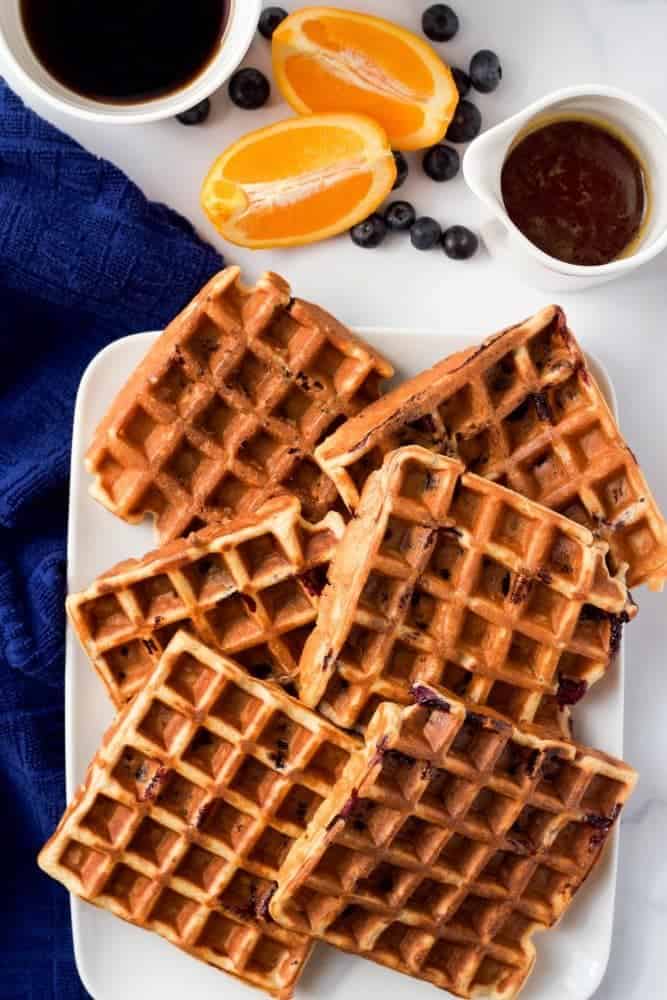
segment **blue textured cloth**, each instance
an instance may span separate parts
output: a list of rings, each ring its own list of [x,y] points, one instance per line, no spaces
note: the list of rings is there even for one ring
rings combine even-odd
[[[74,966],[66,892],[37,870],[35,855],[54,828],[64,806],[63,709],[65,534],[71,428],[76,390],[87,363],[109,341],[133,331],[158,328],[178,312],[222,263],[218,253],[198,239],[189,223],[164,206],[152,203],[114,166],[93,156],[29,111],[0,79],[0,791],[4,814],[0,827],[4,888],[0,895],[0,997],[15,1000],[74,1000],[85,995]]]

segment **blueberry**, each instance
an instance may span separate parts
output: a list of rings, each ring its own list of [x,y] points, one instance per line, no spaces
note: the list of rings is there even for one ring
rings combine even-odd
[[[441,237],[441,228],[437,221],[429,217],[421,217],[415,221],[410,230],[410,235],[411,241],[414,247],[419,250],[428,250],[436,246]]]
[[[393,151],[393,154],[397,171],[397,177],[392,189],[393,190],[400,188],[407,178],[409,170],[408,163],[404,155],[399,151]]]
[[[408,231],[416,221],[416,213],[412,205],[406,201],[396,201],[389,204],[384,214],[384,219],[388,228],[394,231]]]
[[[463,70],[457,67],[452,67],[451,70],[459,95],[462,98],[466,96],[469,92],[471,87],[471,81],[469,75]]]
[[[453,118],[446,133],[446,138],[450,141],[456,143],[463,143],[471,141],[480,133],[482,122],[481,114],[478,108],[467,99],[460,100]]]
[[[444,252],[451,258],[457,260],[466,260],[473,256],[477,251],[479,242],[477,236],[464,226],[456,225],[447,229],[442,236],[442,244]]]
[[[423,170],[433,181],[442,182],[450,180],[456,176],[460,167],[460,158],[458,153],[453,147],[442,144],[438,144],[429,149],[423,157]]]
[[[232,76],[229,83],[229,96],[233,103],[244,110],[253,110],[262,107],[267,101],[270,95],[270,85],[268,80],[260,70],[252,68],[244,68],[235,72]]]
[[[274,32],[277,28],[288,15],[287,11],[280,7],[276,6],[272,6],[265,8],[259,18],[258,29],[261,35],[268,40],[271,40]]]
[[[470,77],[473,87],[481,93],[490,93],[498,87],[502,77],[502,68],[498,57],[492,50],[480,50],[473,57],[470,64]]]
[[[350,235],[353,242],[358,246],[364,248],[374,248],[380,245],[387,235],[387,226],[382,216],[377,213],[373,213],[364,220],[353,227],[350,231]]]
[[[425,10],[422,17],[422,28],[425,35],[433,41],[441,42],[451,40],[459,30],[459,18],[449,5],[439,3],[433,5]]]
[[[208,97],[191,108],[176,116],[177,120],[184,125],[197,125],[203,123],[209,116],[211,106]]]

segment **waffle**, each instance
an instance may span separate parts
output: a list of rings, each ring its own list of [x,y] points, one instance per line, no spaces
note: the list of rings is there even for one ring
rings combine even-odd
[[[634,456],[626,444],[588,368],[583,353],[568,328],[562,310],[551,305],[527,321],[487,340],[484,344],[448,358],[392,391],[327,438],[316,451],[316,459],[336,483],[348,508],[357,509],[363,484],[372,470],[379,468],[385,455],[400,445],[415,444],[462,459],[469,470],[494,480],[585,525],[608,541],[616,567],[628,563],[628,586],[644,583],[661,590],[667,574],[667,526]]]
[[[569,709],[607,669],[620,638],[621,625],[637,611],[621,578],[611,577],[606,565],[607,544],[595,540],[589,530],[490,481],[466,472],[462,463],[415,446],[396,450],[367,482],[357,517],[348,526],[329,569],[330,586],[323,593],[316,627],[306,643],[300,665],[299,688],[302,699],[341,726],[363,728],[383,699],[406,704],[411,683],[418,675],[498,711],[517,722],[529,722],[568,733]]]
[[[94,479],[91,494],[116,515],[133,523],[152,513],[161,541],[168,541],[214,522],[252,511],[282,488],[301,497],[306,518],[319,521],[336,503],[336,489],[312,458],[316,446],[324,436],[379,395],[381,380],[393,374],[391,365],[319,307],[290,297],[290,286],[276,274],[265,273],[254,287],[246,287],[239,281],[239,267],[229,267],[212,279],[160,337],[113,402],[95,434],[85,462]]]
[[[280,864],[290,846],[317,813],[358,744],[275,687],[251,678],[230,660],[210,650],[189,634],[180,631],[166,648],[159,665],[142,690],[112,724],[57,829],[38,857],[41,868],[73,893],[137,925],[154,930],[184,950],[278,997],[289,996],[312,947],[307,936],[281,929],[268,917],[268,904]]]
[[[292,848],[279,875],[279,887],[269,906],[274,919],[298,933],[308,934],[417,978],[427,980],[460,996],[506,1000],[515,996],[531,971],[536,952],[531,936],[559,919],[601,855],[604,842],[637,778],[633,770],[621,762],[571,742],[541,739],[532,726],[517,730],[494,713],[455,698],[443,690],[417,685],[414,692],[421,704],[406,708],[384,702],[369,725],[365,750],[358,752],[313,825]]]
[[[315,526],[303,519],[297,497],[280,496],[267,501],[258,512],[223,525],[213,525],[185,539],[178,539],[138,560],[126,560],[107,572],[83,592],[72,595],[66,600],[69,615],[80,640],[117,707],[133,697],[155,667],[171,637],[181,628],[194,632],[206,644],[232,656],[254,676],[287,685],[294,683],[303,646],[315,620],[329,563],[345,524],[334,510]]]

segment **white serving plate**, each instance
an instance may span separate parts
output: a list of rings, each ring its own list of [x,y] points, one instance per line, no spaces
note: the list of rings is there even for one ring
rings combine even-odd
[[[81,979],[95,1000],[145,1000],[149,995],[165,1000],[198,1000],[218,995],[230,1000],[252,1000],[256,992],[173,947],[167,941],[115,918],[110,914],[72,896],[72,920],[75,955]],[[116,341],[97,355],[86,371],[79,388],[74,423],[68,545],[68,585],[70,592],[81,590],[101,572],[123,558],[140,555],[156,545],[151,524],[128,525],[113,516],[88,495],[89,478],[82,461],[94,429],[117,392],[158,334],[145,332]],[[579,892],[576,901],[556,931],[537,937],[538,957],[536,967],[522,995],[522,1000],[588,1000],[599,984],[607,966],[612,932],[618,849],[617,833],[600,866]],[[433,987],[319,943],[296,992],[296,1000],[345,1000],[365,994],[395,1000],[432,997]],[[66,658],[66,741],[68,798],[81,780],[114,711],[72,630],[68,627]],[[577,726],[576,737],[616,756],[622,755],[624,654],[622,648],[613,669],[588,695]],[[435,332],[372,328],[359,332],[388,356],[403,376],[410,376],[475,340]],[[589,358],[590,366],[615,413],[615,394],[605,371],[597,360]]]

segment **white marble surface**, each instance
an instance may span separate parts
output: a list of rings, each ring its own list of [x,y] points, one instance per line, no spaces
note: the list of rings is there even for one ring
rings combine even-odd
[[[667,2],[662,0],[452,0],[462,19],[461,35],[444,50],[460,65],[480,46],[494,47],[502,57],[506,75],[500,92],[478,100],[487,124],[491,124],[556,86],[594,81],[612,83],[637,93],[667,115],[666,75]],[[667,864],[664,839],[667,828],[667,674],[663,650],[667,629],[667,597],[639,591],[640,616],[627,633],[625,757],[640,770],[640,785],[623,818],[615,932],[608,972],[596,995],[597,1000],[656,1000],[667,996]],[[228,259],[240,262],[252,278],[267,266],[286,274],[300,295],[323,303],[351,324],[395,324],[484,334],[529,314],[545,302],[545,294],[509,279],[484,255],[467,264],[452,263],[439,253],[419,254],[397,240],[375,252],[360,251],[344,236],[320,247],[253,254],[226,247]],[[621,282],[560,299],[581,341],[604,361],[617,388],[624,431],[640,459],[663,506],[667,507],[667,468],[664,442],[667,413],[667,325],[666,318],[667,254]],[[187,130],[173,121],[133,128],[106,128],[65,119],[31,98],[30,104],[98,154],[108,156],[129,173],[151,197],[164,200],[187,215],[206,237],[216,242],[197,205],[199,184],[212,158],[240,133],[287,114],[275,95],[268,110],[245,115],[230,106],[222,91],[214,99],[214,112],[205,127]],[[441,188],[422,179],[414,156],[413,172],[403,192],[426,214],[433,214],[444,222],[478,223],[480,215],[461,178]],[[356,6],[416,26],[427,0],[338,0],[337,6]],[[267,44],[258,38],[246,62],[267,66]],[[26,93],[9,68],[0,69],[20,93]]]

